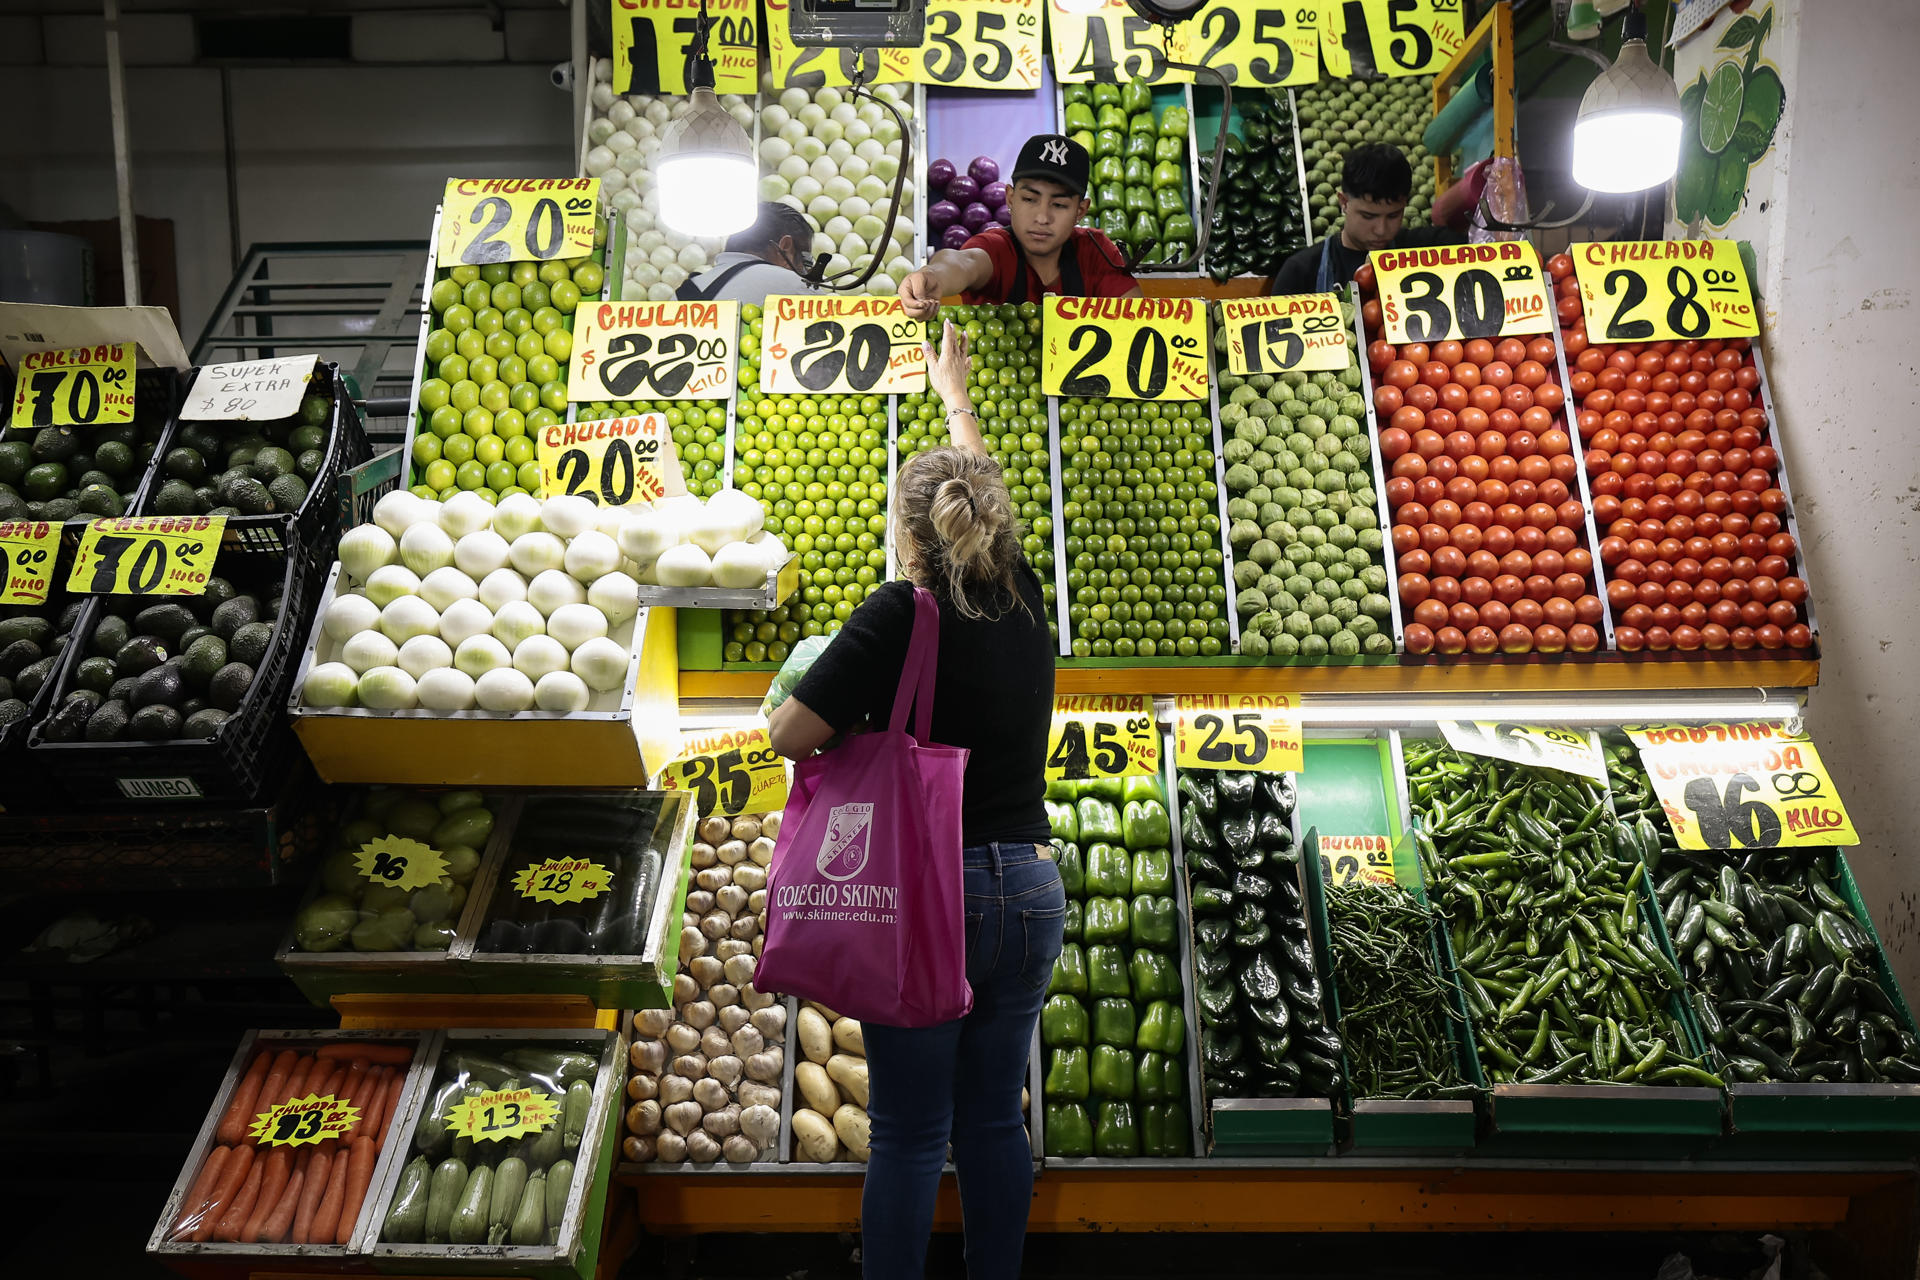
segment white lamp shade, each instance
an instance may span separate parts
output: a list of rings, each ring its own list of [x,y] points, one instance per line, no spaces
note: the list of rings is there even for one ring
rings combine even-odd
[[[1072,14],[1087,14],[1095,12],[1105,7],[1105,0],[1056,0],[1062,11]]]
[[[1575,181],[1592,190],[1607,193],[1637,192],[1662,184],[1677,171],[1682,129],[1678,92],[1671,77],[1650,59],[1643,40],[1624,41],[1615,64],[1595,79],[1584,95],[1574,128],[1572,174]]]
[[[691,110],[664,130],[655,162],[656,185],[660,199],[660,219],[668,228],[686,235],[720,238],[745,229],[756,220],[759,182],[750,139],[738,123],[716,99],[711,89],[699,88],[690,95]]]

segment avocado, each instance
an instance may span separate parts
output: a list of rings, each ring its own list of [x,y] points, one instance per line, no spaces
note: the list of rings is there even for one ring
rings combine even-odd
[[[263,437],[255,435],[238,439],[229,451],[227,457],[227,466],[232,469],[240,469],[250,466],[261,449],[271,446]]]
[[[274,478],[268,485],[269,496],[276,509],[289,513],[297,511],[306,500],[308,493],[308,483],[298,475],[289,473]]]
[[[102,701],[98,693],[90,690],[79,690],[69,695],[46,720],[40,730],[43,739],[52,742],[74,742],[81,738],[87,723]]]
[[[124,513],[124,505],[119,493],[107,485],[99,484],[89,484],[80,489],[74,500],[80,512],[90,516],[103,517],[118,517]]]
[[[137,678],[130,704],[137,710],[155,704],[173,705],[184,697],[184,683],[181,669],[170,661],[152,669]]]
[[[202,454],[190,448],[173,448],[163,458],[162,469],[167,476],[184,482],[191,486],[200,484],[207,474],[206,461]]]
[[[90,645],[90,651],[95,655],[112,657],[133,637],[130,626],[126,619],[110,614],[101,617],[95,627]]]
[[[44,647],[52,640],[55,630],[54,625],[41,616],[24,614],[19,616],[0,620],[0,647],[22,639],[31,640]]]
[[[83,731],[84,740],[91,742],[113,741],[124,738],[127,733],[130,716],[129,708],[124,701],[109,698],[88,719]]]
[[[153,704],[139,709],[134,712],[127,726],[128,735],[137,740],[150,741],[159,741],[178,737],[182,726],[182,717],[173,707],[163,704]]]
[[[11,488],[0,486],[0,520],[22,520],[31,518],[30,504]]]
[[[96,468],[81,473],[76,483],[76,489],[83,490],[94,485],[98,485],[108,488],[118,495],[119,487],[114,477]]]
[[[12,678],[16,695],[30,701],[36,697],[51,675],[57,658],[48,656],[30,664]]]
[[[162,664],[169,655],[165,645],[155,637],[139,636],[127,642],[115,655],[116,670],[123,676],[138,676]]]
[[[41,501],[50,500],[66,489],[68,473],[65,467],[57,463],[41,462],[29,469],[24,478],[21,487],[27,497]]]
[[[228,649],[231,660],[257,667],[264,658],[274,633],[272,625],[261,622],[256,622],[243,625],[235,631],[228,644]]]
[[[289,433],[287,444],[289,450],[298,453],[323,450],[326,442],[326,432],[323,426],[304,425]]]
[[[311,482],[316,476],[326,460],[324,453],[318,449],[309,449],[299,454],[296,463],[296,469],[301,476]]]
[[[200,503],[192,486],[180,479],[168,479],[151,500],[156,514],[168,516],[192,515],[199,511]]]
[[[141,610],[134,619],[134,627],[140,633],[157,637],[177,647],[184,633],[196,624],[192,613],[182,605],[169,602],[149,606]]]
[[[116,678],[107,691],[107,698],[129,703],[138,678],[133,676]]]
[[[23,440],[11,440],[0,444],[0,482],[10,486],[18,486],[33,462],[31,444]]]
[[[240,627],[258,620],[260,612],[259,601],[251,595],[237,595],[215,608],[209,624],[220,638],[229,640]]]
[[[251,464],[251,470],[254,477],[265,483],[294,471],[296,460],[294,455],[286,449],[276,446],[269,446],[259,450]]]
[[[205,457],[222,453],[223,443],[218,429],[203,423],[182,425],[175,442],[181,447],[192,450],[201,455],[204,463]]]
[[[200,596],[187,598],[187,606],[203,621],[210,619],[215,609],[221,604],[233,598],[239,593],[229,580],[217,576],[210,579]]]
[[[214,634],[211,628],[197,621],[194,626],[190,627],[182,635],[177,643],[177,648],[183,653],[190,649],[193,644],[199,640]]]
[[[212,485],[202,485],[197,487],[193,491],[199,510],[203,513],[208,512],[219,504],[219,496],[217,491]]]
[[[183,716],[189,718],[197,712],[208,709],[209,705],[204,698],[197,696],[189,696],[178,703],[177,708]]]
[[[215,707],[231,712],[237,710],[245,698],[255,675],[254,669],[244,663],[230,662],[216,673],[209,686],[208,699]]]
[[[205,708],[194,712],[186,718],[179,735],[184,738],[213,738],[229,717],[228,712],[215,708]]]
[[[99,657],[88,657],[80,663],[74,678],[77,687],[106,693],[112,688],[116,680],[116,667],[111,659]]]
[[[106,440],[98,445],[95,452],[95,465],[101,471],[116,478],[126,478],[132,475],[135,469],[133,448],[128,444],[120,441]]]
[[[76,518],[80,513],[78,502],[70,498],[60,497],[45,501],[41,517],[49,522],[60,523]]]
[[[13,693],[12,681],[0,676],[0,700],[10,699],[14,696]]]
[[[32,457],[36,463],[67,463],[80,451],[81,440],[74,428],[49,426],[41,429],[36,433],[32,442]]]
[[[184,653],[183,674],[189,687],[203,692],[209,687],[213,678],[229,661],[227,643],[216,636],[209,633],[196,640]]]
[[[13,678],[30,665],[46,656],[45,651],[41,645],[31,640],[22,639],[13,642],[0,649],[0,675]]]
[[[254,515],[267,514],[273,512],[273,502],[267,486],[257,479],[243,477],[222,488],[221,493],[226,502],[244,515]]]
[[[28,716],[30,709],[26,703],[17,698],[8,698],[0,701],[0,725],[10,724],[22,720]]]

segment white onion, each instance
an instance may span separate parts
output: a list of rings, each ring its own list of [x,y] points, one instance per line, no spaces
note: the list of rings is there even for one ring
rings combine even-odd
[[[453,539],[457,540],[478,530],[487,528],[494,513],[494,507],[477,493],[463,491],[444,502],[438,514],[438,523]]]
[[[450,667],[453,659],[452,650],[439,635],[421,634],[412,637],[399,647],[396,665],[398,665],[419,681],[434,669]]]
[[[382,666],[371,669],[360,676],[357,689],[361,705],[376,709],[403,710],[412,709],[416,704],[416,685],[412,676],[395,666]]]
[[[475,680],[475,701],[481,709],[497,712],[521,712],[530,709],[533,703],[534,691],[533,683],[525,674],[510,667],[490,669]]]
[[[468,674],[452,667],[441,667],[429,671],[418,677],[415,692],[420,706],[435,711],[460,711],[472,709],[475,701],[475,682]]]
[[[341,662],[315,664],[309,672],[302,690],[304,703],[316,707],[352,707],[358,702],[358,675],[350,666]]]
[[[526,594],[526,579],[510,568],[502,568],[489,573],[480,583],[478,589],[478,599],[490,609],[497,613],[505,605],[514,601],[524,601]]]
[[[400,538],[409,527],[424,520],[433,520],[437,518],[438,503],[421,498],[407,490],[396,490],[385,495],[376,503],[373,514],[375,523],[395,539]]]
[[[566,647],[550,635],[537,634],[528,636],[513,648],[513,666],[536,682],[549,673],[568,669],[569,655]]]
[[[638,583],[624,571],[614,571],[597,578],[588,589],[588,603],[604,614],[610,627],[617,628],[638,612]]]
[[[600,577],[617,569],[621,556],[621,550],[613,539],[595,529],[589,529],[572,538],[566,549],[563,563],[565,571],[581,583],[591,583]]]
[[[583,497],[562,495],[548,498],[541,508],[542,523],[547,530],[563,538],[570,538],[594,527],[597,516],[597,509],[594,503]]]
[[[510,547],[510,560],[515,570],[530,579],[548,571],[560,569],[564,562],[565,549],[560,537],[550,532],[534,532],[525,534],[514,540]]]
[[[379,625],[380,631],[397,646],[414,636],[433,632],[440,624],[441,614],[419,596],[403,596],[396,599],[383,609]]]
[[[510,549],[507,540],[495,531],[485,528],[463,535],[454,546],[453,563],[461,571],[476,580],[482,579],[508,563]]]
[[[696,544],[688,543],[670,548],[660,556],[653,566],[653,572],[662,586],[677,587],[703,587],[711,584],[711,568],[709,554]]]
[[[419,589],[420,579],[414,572],[403,565],[393,564],[375,570],[369,579],[366,588],[366,597],[381,609],[401,596],[414,594]]]
[[[766,571],[758,554],[746,542],[735,542],[721,547],[712,558],[711,574],[715,586],[736,589],[748,589],[763,586],[766,580]]]
[[[410,526],[399,538],[399,551],[403,563],[417,575],[424,575],[453,562],[454,543],[449,534],[436,523],[423,522]]]
[[[396,665],[399,650],[394,642],[379,630],[367,630],[354,635],[341,648],[341,660],[358,675],[376,667]]]
[[[487,633],[493,622],[492,612],[477,600],[456,600],[440,618],[438,631],[441,638],[456,649],[470,637]]]
[[[323,619],[323,630],[327,637],[338,643],[343,643],[354,635],[377,625],[380,617],[380,606],[364,596],[350,593],[338,596],[331,602]]]
[[[546,632],[571,651],[590,639],[605,636],[607,629],[607,617],[589,603],[574,603],[564,605],[554,611],[547,620]]]
[[[462,641],[454,651],[454,664],[456,668],[476,679],[485,672],[510,665],[511,657],[504,645],[490,635],[475,634]]]
[[[740,490],[731,488],[718,491],[707,501],[700,515],[688,530],[690,540],[711,555],[728,543],[746,541],[761,531],[764,525],[764,509],[758,500]]]
[[[508,602],[494,617],[490,633],[510,650],[514,649],[528,637],[546,633],[546,618],[530,603],[523,601]]]
[[[377,524],[356,526],[341,536],[339,546],[339,558],[351,581],[356,584],[364,584],[376,569],[394,562],[397,555],[397,545],[394,536]]]
[[[630,653],[616,642],[604,637],[597,637],[586,642],[573,651],[570,662],[571,670],[592,689],[599,692],[609,692],[620,688],[624,681],[629,663]]]
[[[541,677],[535,688],[535,704],[545,711],[569,713],[585,710],[590,701],[590,693],[584,681],[568,670],[553,672]]]
[[[471,599],[477,596],[477,585],[472,578],[458,568],[451,566],[446,566],[432,571],[422,581],[417,595],[437,610],[443,611],[457,599]]]
[[[584,603],[586,596],[585,588],[576,579],[557,569],[540,573],[529,583],[527,601],[548,618],[558,609],[569,604]]]

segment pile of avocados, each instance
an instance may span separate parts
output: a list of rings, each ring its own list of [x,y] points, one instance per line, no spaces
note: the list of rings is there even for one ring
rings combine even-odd
[[[167,516],[198,515],[246,516],[298,512],[325,460],[330,402],[325,396],[307,395],[296,415],[276,422],[249,424],[182,422],[160,461],[157,487],[147,504],[150,514]]]
[[[162,599],[120,596],[102,597],[103,608],[61,703],[40,727],[40,740],[54,743],[209,739],[242,704],[271,645],[281,609],[277,583],[271,596],[240,591],[225,578],[213,577],[203,596]]]
[[[29,716],[32,702],[50,678],[86,602],[82,598],[68,601],[51,621],[41,609],[22,607],[0,619],[0,725],[12,724]]]
[[[163,421],[136,422],[92,427],[55,426],[8,430],[0,441],[0,521],[26,519],[52,521],[117,517],[129,514],[162,432]]]

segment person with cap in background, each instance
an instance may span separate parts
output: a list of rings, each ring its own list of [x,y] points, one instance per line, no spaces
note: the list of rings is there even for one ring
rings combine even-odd
[[[985,229],[956,250],[941,249],[900,283],[899,295],[909,318],[932,319],[943,297],[958,294],[968,305],[1037,302],[1046,294],[1085,297],[1142,297],[1138,283],[1126,269],[1122,251],[1103,232],[1075,225],[1090,208],[1086,196],[1091,164],[1086,148],[1061,135],[1043,134],[1030,137],[1021,150],[1012,173],[1008,197],[1012,225]]]
[[[1388,143],[1357,146],[1345,155],[1338,198],[1343,220],[1326,238],[1288,257],[1271,278],[1267,292],[1276,295],[1328,292],[1344,288],[1372,252],[1393,248],[1412,248],[1465,243],[1465,219],[1473,212],[1478,188],[1470,196],[1465,183],[1457,183],[1434,204],[1434,227],[1406,228],[1403,218],[1412,193],[1412,167],[1403,152]]]
[[[728,238],[725,250],[716,256],[709,270],[687,279],[676,291],[678,299],[690,301],[722,300],[761,304],[767,296],[803,294],[815,290],[801,275],[808,265],[807,246],[812,245],[814,232],[804,213],[780,202],[761,202],[756,223]]]

